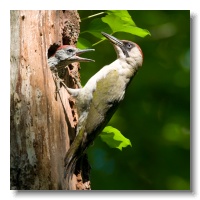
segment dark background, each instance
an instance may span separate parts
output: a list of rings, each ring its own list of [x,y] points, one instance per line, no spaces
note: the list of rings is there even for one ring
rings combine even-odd
[[[149,30],[151,35],[144,38],[137,37],[127,33],[115,33],[114,36],[120,39],[124,39],[134,41],[143,49],[144,61],[143,65],[131,83],[128,89],[124,100],[108,124],[120,130],[123,135],[131,140],[132,148],[129,146],[121,151],[117,149],[111,149],[98,137],[88,151],[92,169],[91,174],[92,190],[190,190],[190,11],[176,11],[128,11],[136,25],[141,28]],[[90,77],[94,75],[100,68],[112,62],[116,59],[116,54],[111,44],[107,41],[103,41],[94,47],[96,51],[85,56],[94,59],[96,63],[81,63],[81,71],[80,69],[82,84],[84,85]],[[85,33],[80,36],[95,44],[99,40],[88,33]],[[102,11],[79,11],[80,17],[83,18]],[[93,18],[84,20],[80,24],[82,33],[86,28]]]

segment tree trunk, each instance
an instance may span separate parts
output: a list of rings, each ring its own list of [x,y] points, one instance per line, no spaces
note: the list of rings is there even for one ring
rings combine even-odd
[[[73,100],[69,101],[69,95],[65,89],[61,87],[59,94],[55,95],[55,84],[52,75],[52,73],[47,65],[47,60],[55,51],[58,46],[66,44],[76,44],[80,29],[79,24],[80,20],[77,11],[11,11],[11,47],[10,97],[10,111],[11,119],[10,124],[11,128],[10,133],[11,137],[10,154],[10,175],[11,189],[20,190],[61,190],[66,189],[67,184],[64,178],[64,158],[70,145],[70,140],[72,141],[75,135],[75,127],[77,123],[77,116]],[[68,68],[68,72],[65,78],[66,84],[72,87],[76,87],[74,79],[78,74],[78,64],[73,64]],[[76,190],[76,185],[72,187]]]

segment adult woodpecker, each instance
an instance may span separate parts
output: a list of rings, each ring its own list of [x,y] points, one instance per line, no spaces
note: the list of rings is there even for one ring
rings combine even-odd
[[[65,159],[65,173],[68,183],[70,182],[73,173],[76,165],[77,160],[82,156],[85,151],[103,129],[106,125],[116,110],[120,102],[124,99],[125,91],[130,82],[135,75],[138,70],[142,65],[143,61],[143,54],[141,48],[135,43],[130,41],[124,40],[120,40],[106,33],[102,32],[103,35],[112,43],[117,54],[117,59],[109,65],[104,67],[93,76],[91,77],[83,88],[77,89],[66,88],[71,95],[76,99],[76,104],[78,112],[79,118],[77,129],[77,134],[75,139],[67,153]]]
[[[94,51],[94,49],[84,49],[82,50],[77,48],[73,45],[62,45],[64,46],[60,46],[56,51],[55,54],[48,59],[48,65],[54,74],[55,82],[56,80],[57,89],[59,89],[59,84],[60,82],[64,84],[62,80],[60,80],[60,76],[62,79],[64,75],[62,74],[65,74],[66,68],[69,64],[76,62],[94,62],[94,60],[86,58],[79,57],[80,54],[87,52]],[[80,88],[80,83],[79,86]]]

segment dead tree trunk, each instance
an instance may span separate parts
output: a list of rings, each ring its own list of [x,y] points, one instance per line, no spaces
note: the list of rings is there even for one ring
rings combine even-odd
[[[66,90],[62,87],[60,91],[60,97],[55,95],[55,84],[52,77],[52,73],[47,65],[47,58],[54,53],[57,47],[64,44],[76,44],[79,33],[79,16],[77,11],[11,11],[11,47],[10,97],[10,114],[11,118],[10,125],[10,133],[11,137],[10,146],[10,165],[11,189],[20,190],[51,190],[66,189],[66,182],[64,178],[64,158],[70,145],[70,139],[73,140],[77,121],[77,117],[73,101],[69,102]],[[74,64],[69,67],[66,77],[67,83],[70,87],[76,87],[73,77],[78,76],[78,64]]]

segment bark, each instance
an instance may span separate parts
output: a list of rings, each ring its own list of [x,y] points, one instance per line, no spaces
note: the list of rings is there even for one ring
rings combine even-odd
[[[77,123],[77,116],[73,100],[69,101],[69,95],[62,86],[59,95],[55,96],[55,84],[52,75],[52,73],[47,65],[47,58],[54,53],[57,47],[64,44],[76,44],[80,29],[79,24],[80,20],[77,11],[11,11],[11,45],[10,49],[11,53],[10,90],[10,139],[10,177],[11,189],[20,190],[61,190],[66,189],[66,182],[64,178],[64,158],[70,146],[70,140],[72,141],[75,135],[75,127]],[[74,77],[78,78],[78,64],[72,64],[68,69],[68,73],[65,78],[67,84],[71,87],[76,87]],[[72,187],[76,189],[76,185]]]

